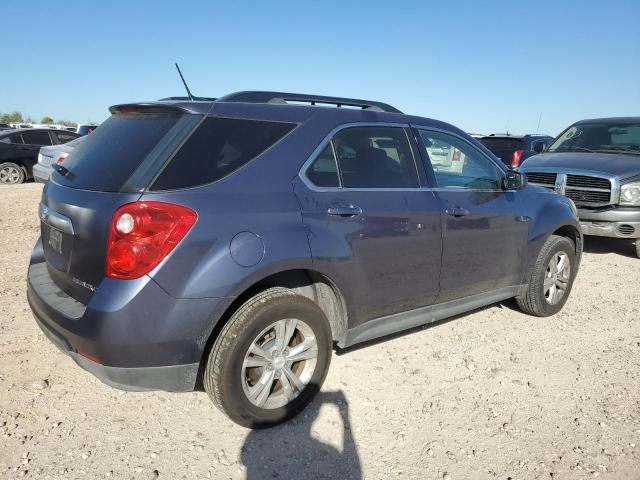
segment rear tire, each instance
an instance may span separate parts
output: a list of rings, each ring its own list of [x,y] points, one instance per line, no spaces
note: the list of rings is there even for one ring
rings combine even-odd
[[[19,165],[12,162],[4,162],[0,164],[0,184],[4,184],[8,185],[13,184],[20,184],[24,182],[26,177],[25,171]]]
[[[575,258],[575,246],[572,241],[565,237],[551,235],[544,244],[533,268],[526,292],[522,295],[516,298],[519,307],[522,311],[531,315],[542,317],[550,316],[560,311],[566,302],[570,294],[577,270]]]
[[[289,289],[276,287],[258,294],[247,301],[233,314],[218,336],[211,350],[203,375],[204,388],[215,405],[234,422],[249,428],[267,428],[288,420],[304,409],[319,391],[328,371],[332,350],[332,336],[328,320],[317,304]]]

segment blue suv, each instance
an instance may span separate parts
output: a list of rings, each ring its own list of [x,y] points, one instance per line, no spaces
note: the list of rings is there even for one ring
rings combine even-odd
[[[212,101],[166,101],[112,106],[111,117],[58,166],[44,189],[40,206],[41,236],[34,248],[28,271],[28,299],[38,324],[49,339],[81,366],[109,385],[128,390],[192,391],[204,388],[214,403],[235,422],[255,429],[277,424],[300,412],[318,392],[327,373],[334,344],[342,348],[515,297],[522,311],[544,317],[558,312],[567,300],[580,262],[582,239],[572,200],[527,183],[525,175],[508,169],[484,147],[459,129],[439,121],[403,114],[385,103],[277,92],[240,92]]]

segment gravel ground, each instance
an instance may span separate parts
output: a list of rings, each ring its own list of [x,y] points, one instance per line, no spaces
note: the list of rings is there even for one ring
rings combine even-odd
[[[552,318],[536,319],[517,312],[509,302],[483,309],[436,325],[335,355],[322,393],[305,413],[284,426],[253,433],[230,422],[211,405],[205,393],[126,393],[107,387],[79,368],[45,339],[34,323],[25,296],[25,276],[30,250],[39,232],[36,211],[42,188],[36,184],[0,188],[0,309],[0,478],[225,478],[444,479],[577,479],[581,478],[640,479],[640,307],[638,301],[640,266],[629,243],[600,239],[587,239],[587,250],[573,293],[563,312]]]

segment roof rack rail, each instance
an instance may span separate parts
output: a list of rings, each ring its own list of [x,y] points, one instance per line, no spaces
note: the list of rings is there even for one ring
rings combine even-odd
[[[338,107],[352,107],[375,111],[398,113],[403,112],[388,104],[380,102],[357,99],[293,93],[283,92],[257,91],[243,91],[229,94],[218,99],[221,102],[271,103],[272,104],[305,103],[312,105],[321,105],[325,106],[332,105]]]

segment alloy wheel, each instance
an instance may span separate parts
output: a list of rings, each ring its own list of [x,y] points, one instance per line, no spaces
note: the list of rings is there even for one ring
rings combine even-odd
[[[21,173],[18,169],[18,167],[10,166],[12,165],[7,165],[0,169],[0,183],[7,184],[14,184],[18,183],[21,177]]]
[[[295,399],[305,388],[311,379],[316,367],[318,355],[318,344],[312,329],[304,321],[297,319],[283,319],[272,324],[261,332],[252,342],[245,356],[241,371],[243,390],[248,400],[255,406],[266,409],[273,409],[283,407]]]
[[[553,255],[548,264],[544,281],[544,295],[545,299],[549,304],[554,305],[558,303],[564,296],[567,290],[571,276],[571,263],[568,254],[561,250]]]

